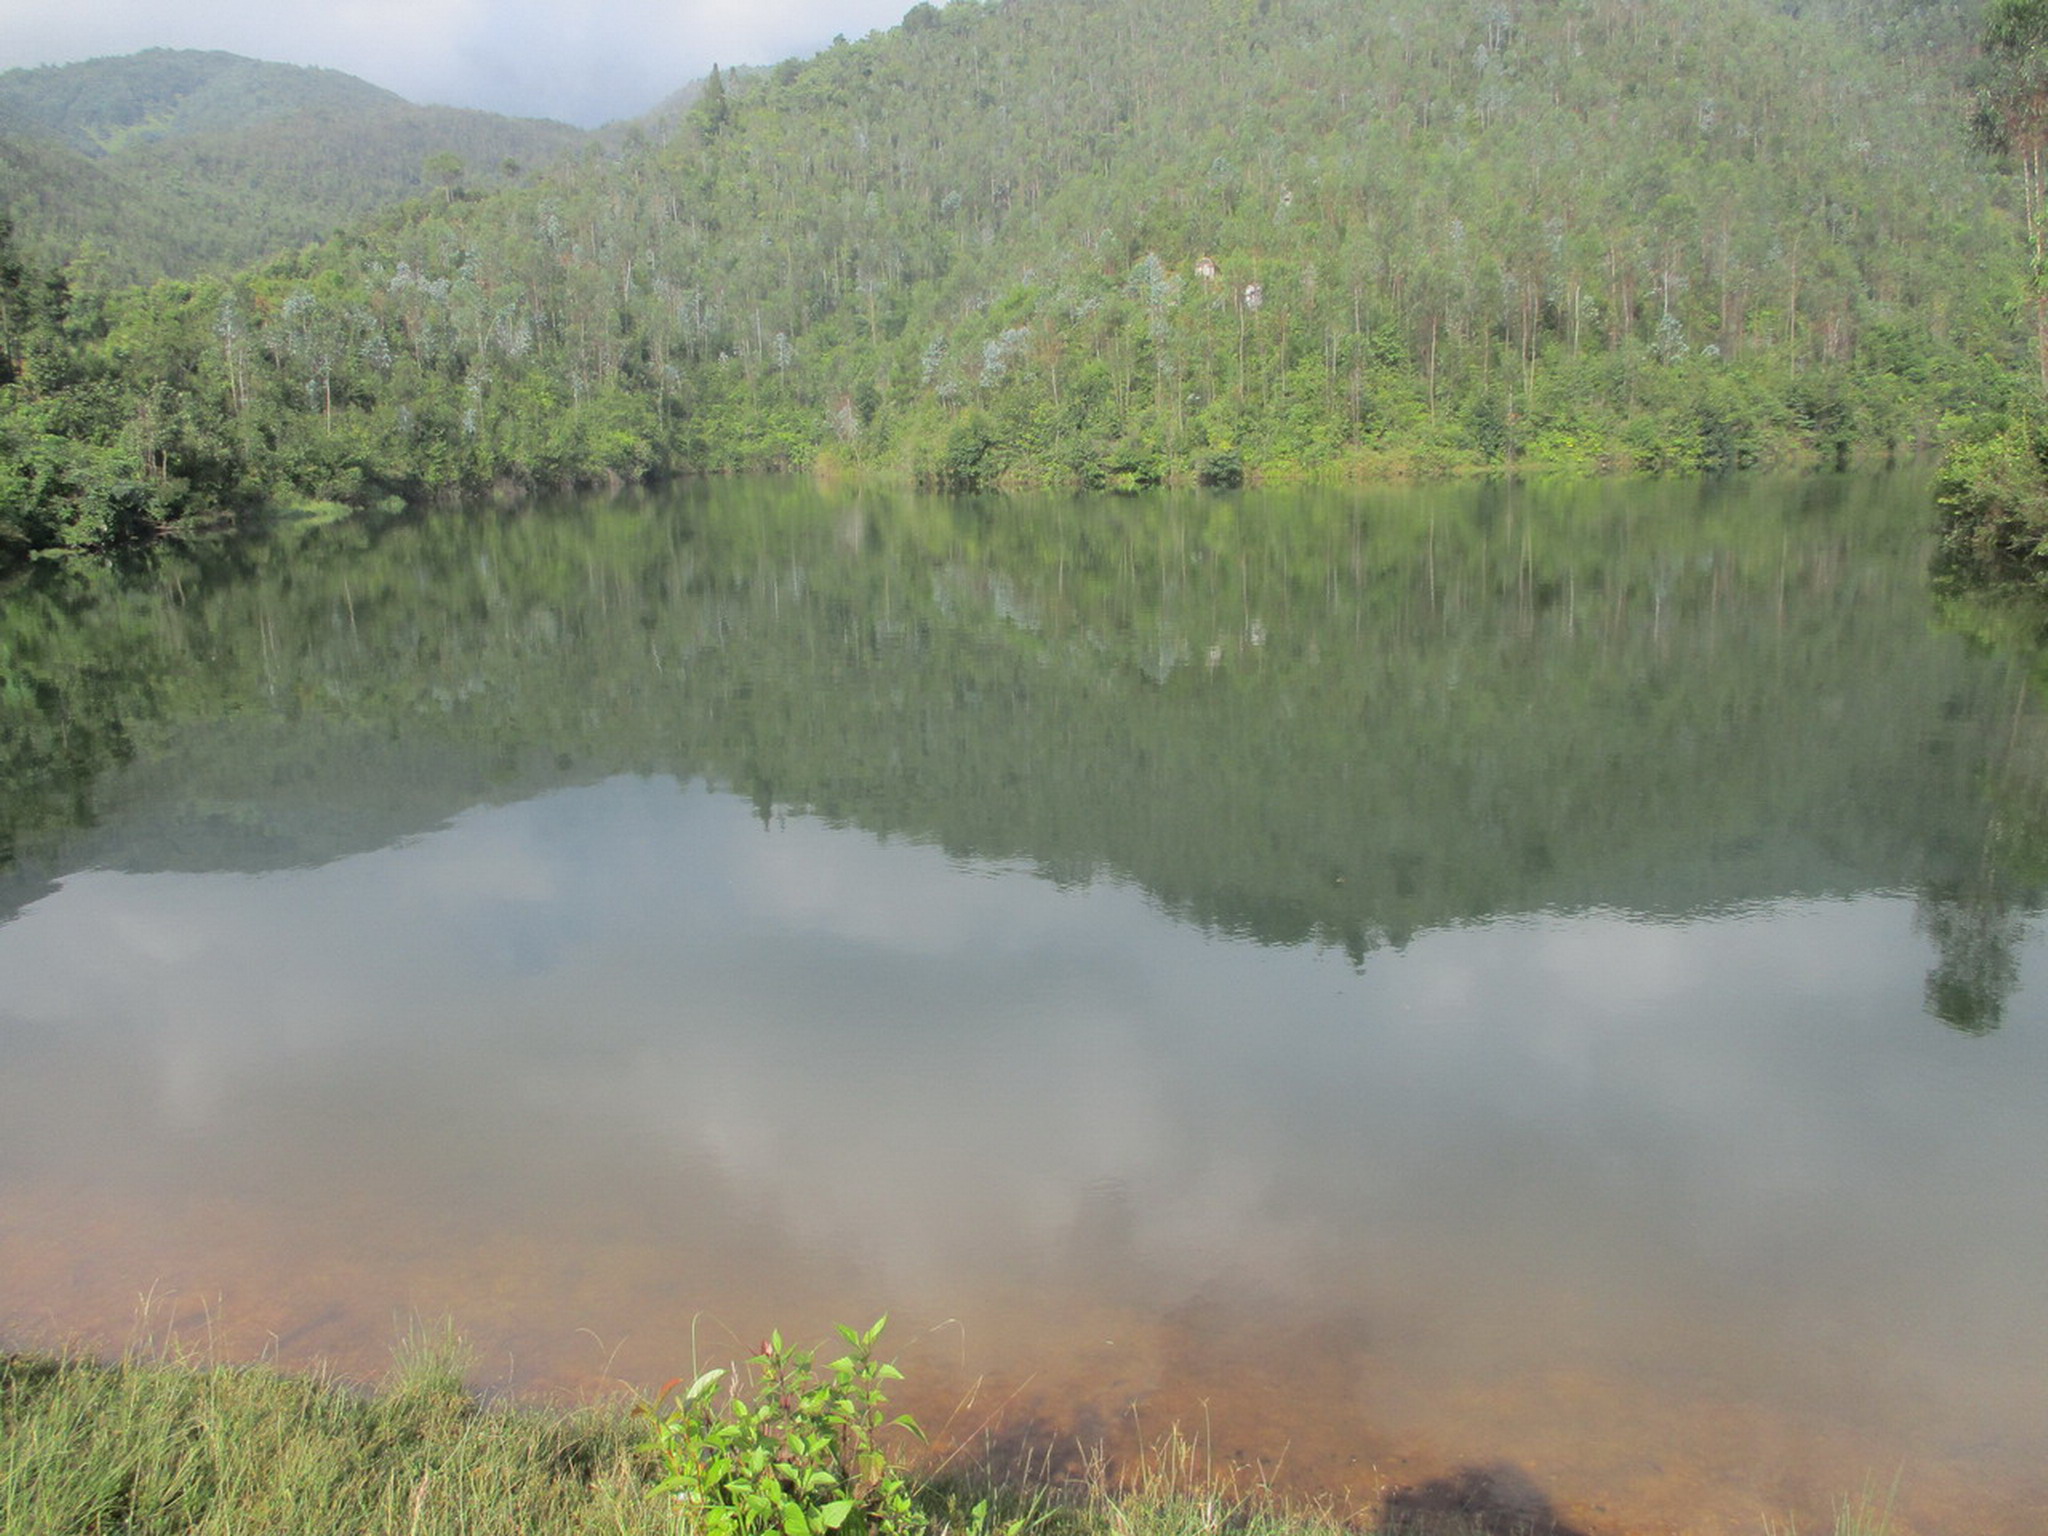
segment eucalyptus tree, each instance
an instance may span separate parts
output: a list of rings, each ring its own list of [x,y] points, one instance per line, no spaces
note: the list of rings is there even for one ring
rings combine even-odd
[[[2019,172],[2032,265],[2031,303],[2035,319],[2038,359],[2044,391],[2048,391],[2048,228],[2044,228],[2044,191],[2048,191],[2048,0],[1994,0],[1987,12],[1983,37],[1984,78],[1979,90],[1973,124],[1979,143],[2010,161]]]

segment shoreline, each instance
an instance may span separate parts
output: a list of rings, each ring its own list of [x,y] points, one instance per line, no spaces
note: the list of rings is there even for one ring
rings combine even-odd
[[[488,1396],[465,1383],[474,1356],[453,1329],[416,1326],[393,1347],[393,1367],[374,1385],[329,1372],[220,1361],[175,1341],[99,1359],[81,1350],[0,1350],[0,1503],[13,1530],[157,1532],[306,1530],[434,1533],[514,1529],[528,1536],[604,1531],[620,1535],[697,1530],[658,1489],[662,1469],[648,1441],[655,1407],[631,1392],[577,1403]],[[1648,1536],[1648,1531],[1605,1516],[1588,1523],[1554,1505],[1528,1474],[1504,1462],[1380,1489],[1376,1503],[1349,1510],[1278,1493],[1266,1479],[1215,1467],[1210,1451],[1174,1428],[1124,1466],[1084,1452],[1078,1473],[1055,1474],[1050,1463],[998,1472],[965,1444],[941,1455],[896,1432],[890,1460],[916,1491],[918,1529],[929,1536],[1470,1536]],[[1836,1499],[1831,1528],[1759,1514],[1758,1536],[1911,1536],[1892,1516],[1896,1484]]]

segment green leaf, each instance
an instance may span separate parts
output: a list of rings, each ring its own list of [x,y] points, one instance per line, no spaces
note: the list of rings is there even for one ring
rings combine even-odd
[[[685,1403],[693,1403],[711,1390],[726,1374],[724,1368],[715,1368],[702,1374],[691,1384],[684,1397]]]
[[[844,1523],[855,1507],[853,1500],[838,1500],[821,1506],[817,1513],[819,1519],[825,1529],[836,1530]]]

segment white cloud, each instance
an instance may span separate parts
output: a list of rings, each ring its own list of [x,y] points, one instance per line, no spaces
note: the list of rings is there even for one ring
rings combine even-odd
[[[866,0],[834,5],[817,0],[707,0],[693,4],[664,0],[339,0],[333,4],[254,3],[250,0],[201,0],[169,8],[154,0],[92,0],[62,8],[31,0],[0,0],[0,66],[59,63],[156,46],[222,49],[262,59],[339,68],[419,100],[596,124],[638,114],[715,64],[764,64],[816,50],[841,31],[852,37],[898,22],[907,0]]]

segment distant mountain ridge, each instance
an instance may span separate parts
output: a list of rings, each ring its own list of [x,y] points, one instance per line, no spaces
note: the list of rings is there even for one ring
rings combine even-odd
[[[152,48],[132,55],[97,58],[79,63],[16,69],[0,74],[0,123],[10,131],[43,131],[88,155],[103,156],[194,133],[230,131],[308,111],[367,112],[409,105],[398,94],[336,70],[259,61],[226,52]]]
[[[416,105],[385,89],[336,70],[260,61],[225,52],[157,49],[130,55],[0,72],[0,198],[24,247],[45,261],[68,261],[87,249],[108,278],[134,281],[228,270],[317,239],[407,197],[506,185],[584,145],[589,135],[568,125],[456,108]]]
[[[1971,143],[1970,21],[1908,0],[1837,0],[1792,12],[1774,0],[1375,0],[958,0],[912,7],[901,26],[760,71],[715,75],[683,110],[603,135],[533,177],[503,171],[503,118],[472,148],[391,139],[405,107],[296,115],[89,156],[44,137],[13,140],[17,177],[41,177],[33,218],[14,188],[24,303],[0,303],[0,343],[20,408],[0,397],[0,448],[28,467],[0,488],[0,550],[108,545],[198,513],[281,501],[389,507],[494,487],[624,483],[684,473],[800,468],[957,489],[1206,484],[1538,468],[1709,471],[1910,453],[1968,415],[2025,410],[2036,396],[2025,198]],[[97,172],[99,265],[72,264],[70,289],[30,270],[81,228]],[[207,280],[111,296],[104,281],[149,265]],[[218,267],[230,237],[281,255],[231,275]],[[298,225],[260,228],[303,192]]]

